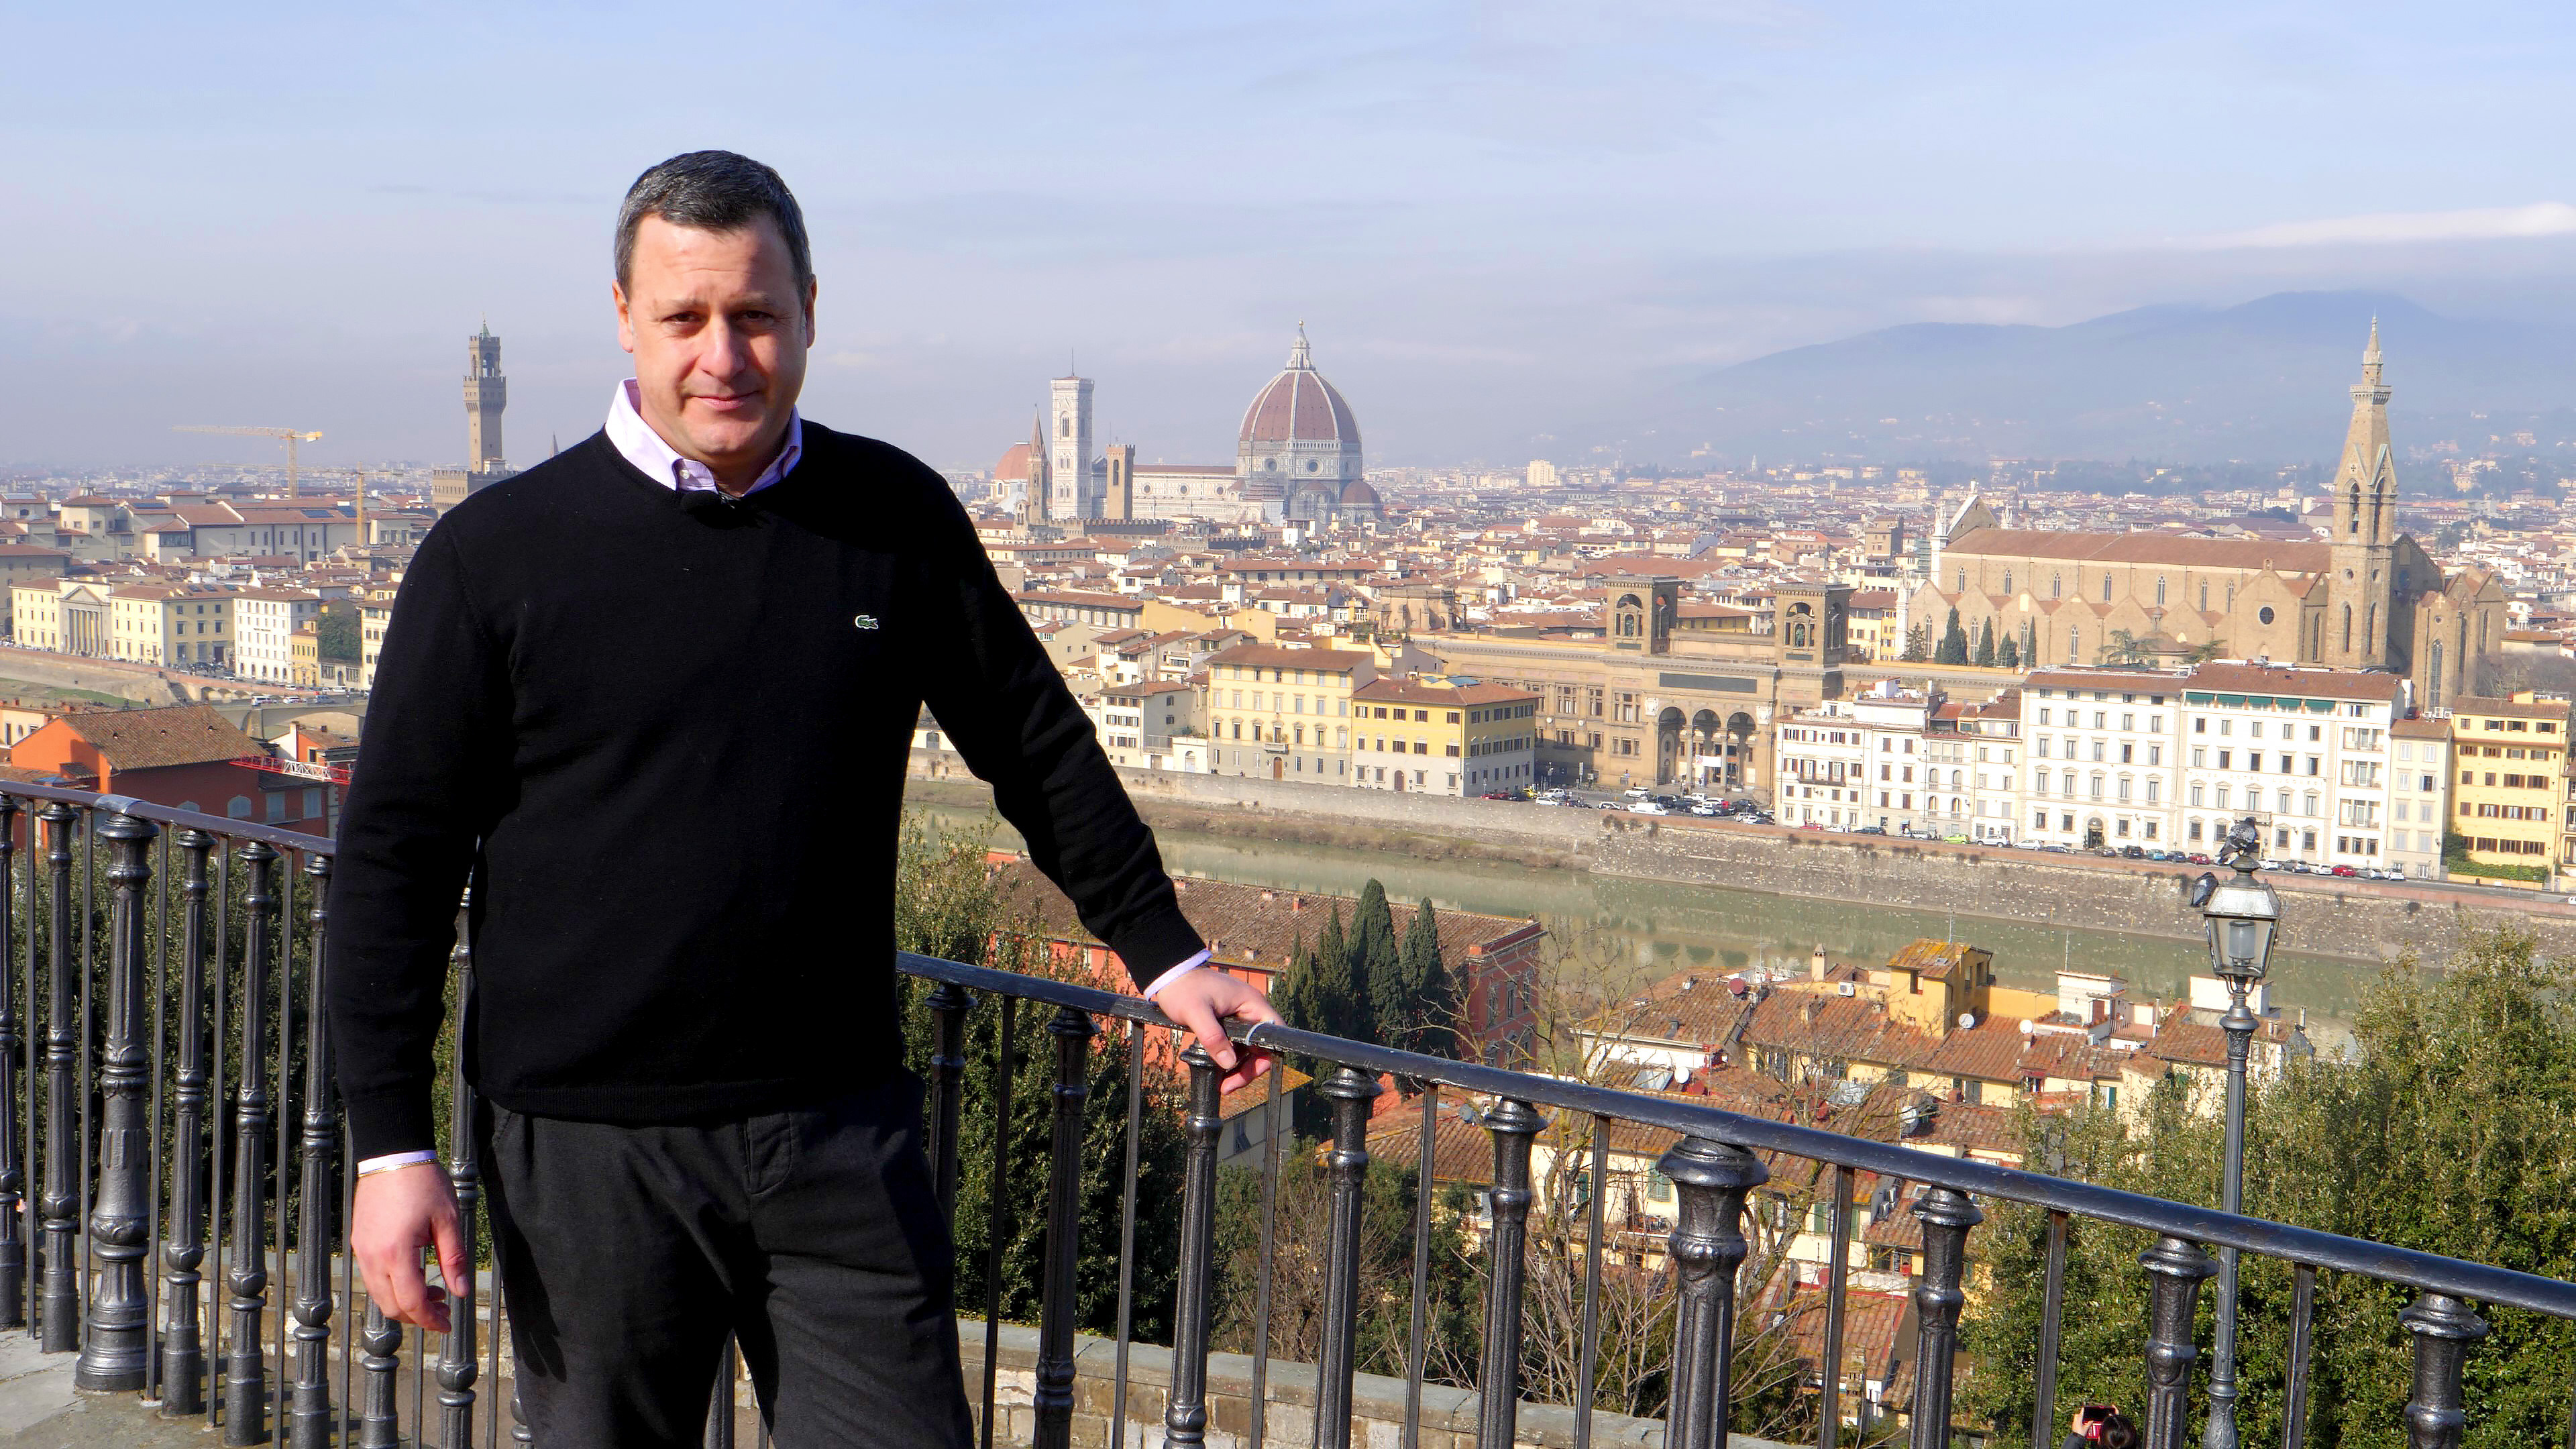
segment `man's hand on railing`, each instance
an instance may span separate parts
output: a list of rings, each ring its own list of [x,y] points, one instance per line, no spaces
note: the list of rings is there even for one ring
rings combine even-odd
[[[1262,992],[1223,971],[1201,966],[1162,987],[1153,1000],[1175,1022],[1192,1032],[1217,1064],[1228,1071],[1221,1086],[1228,1092],[1250,1083],[1271,1066],[1271,1054],[1249,1046],[1240,1053],[1220,1024],[1223,1019],[1278,1023],[1280,1016]]]
[[[391,1319],[436,1332],[448,1332],[450,1320],[446,1290],[427,1282],[422,1259],[422,1249],[434,1247],[444,1282],[461,1283],[472,1269],[453,1189],[444,1167],[433,1160],[361,1176],[357,1184],[349,1242],[370,1299]]]

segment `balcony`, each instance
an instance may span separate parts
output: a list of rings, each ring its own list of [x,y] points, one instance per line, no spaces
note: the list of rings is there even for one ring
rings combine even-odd
[[[2053,1445],[2068,1233],[2079,1222],[2143,1232],[2150,1311],[2127,1329],[2149,1369],[2145,1443],[2179,1449],[2194,1421],[2195,1315],[2218,1248],[2279,1262],[2296,1286],[2275,1389],[2302,1424],[2314,1333],[2364,1333],[2402,1344],[2411,1443],[2458,1444],[2467,1369],[2494,1311],[2576,1320],[2576,1285],[1656,1095],[1603,1088],[1264,1025],[1239,1038],[1316,1063],[1326,1149],[1291,1154],[1282,1095],[1261,1093],[1267,1142],[1228,1263],[1219,1261],[1221,1073],[1195,1046],[1166,1055],[1168,1022],[1149,1004],[1070,981],[906,955],[929,1052],[928,1139],[936,1189],[969,1254],[959,1323],[969,1395],[988,1443],[1298,1445],[1721,1444],[1748,1374],[1809,1396],[1816,1443],[1951,1443],[1969,1232],[1998,1203],[2046,1215],[2032,1428]],[[385,1322],[358,1291],[339,1237],[353,1183],[318,1010],[329,843],[297,832],[15,782],[0,795],[0,1171],[0,1434],[0,1443],[258,1443],[465,1446],[513,1437],[506,1304],[487,1275],[451,1286],[458,1329],[427,1342]],[[1765,1183],[1794,1172],[1835,1186],[1817,1212],[1830,1254],[1784,1303],[1738,1293],[1751,1233],[1777,1229]],[[1614,1415],[1594,1398],[1614,1314],[1634,1300],[1670,1317],[1657,1375],[1660,1421]],[[2382,1323],[2311,1322],[2318,1274],[2354,1275],[2394,1288]],[[1473,1331],[1440,1329],[1431,1290],[1434,1241],[1466,1244],[1474,1292],[1453,1305]],[[1177,1131],[1177,1193],[1139,1204],[1140,1138]],[[1247,1352],[1217,1352],[1220,1281],[1250,1265]],[[1035,1245],[1022,1322],[1005,1322],[1001,1248],[1014,1233]],[[1399,1209],[1365,1191],[1372,1154],[1420,1165]],[[1611,1162],[1651,1142],[1652,1188],[1613,1207]],[[1921,1187],[1856,1231],[1858,1175]],[[710,1406],[709,1445],[763,1437],[737,1397]],[[1020,1180],[1043,1209],[1008,1222],[1002,1190],[959,1219],[985,1184]],[[1864,1329],[1890,1344],[1883,1372],[1835,1373]],[[1855,1304],[1904,1277],[1901,1334]],[[470,1145],[448,1163],[470,1219],[481,1197]],[[448,1121],[471,1114],[472,1090],[449,1062]],[[1290,1343],[1274,1294],[1313,1303]],[[1139,1248],[1140,1217],[1170,1224],[1167,1252]],[[1008,1071],[968,1044],[1022,1043]],[[1171,1089],[1147,1087],[1149,1056],[1173,1062]],[[1575,1385],[1562,1403],[1523,1395],[1545,1381]],[[1388,1080],[1414,1095],[1371,1120]],[[472,988],[471,951],[454,954],[457,996]],[[1169,1325],[1169,1345],[1136,1341],[1143,1321]],[[1791,1310],[1808,1316],[1786,1338],[1768,1334]],[[1363,1298],[1386,1333],[1363,1342]]]

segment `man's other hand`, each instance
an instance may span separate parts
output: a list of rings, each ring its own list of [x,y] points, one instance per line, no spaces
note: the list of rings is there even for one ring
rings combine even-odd
[[[445,1283],[463,1283],[472,1271],[453,1189],[444,1167],[435,1162],[422,1162],[360,1177],[356,1187],[350,1240],[369,1298],[390,1319],[435,1332],[448,1332],[450,1321],[447,1290],[426,1281],[421,1250],[434,1247]]]
[[[1271,1054],[1248,1046],[1240,1054],[1220,1023],[1225,1019],[1277,1023],[1281,1019],[1263,992],[1216,968],[1200,966],[1163,987],[1154,997],[1154,1002],[1177,1024],[1191,1031],[1213,1060],[1227,1071],[1221,1090],[1232,1091],[1251,1082],[1271,1066]]]

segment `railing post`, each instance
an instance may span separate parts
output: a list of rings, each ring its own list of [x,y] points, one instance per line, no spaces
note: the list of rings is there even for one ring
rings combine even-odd
[[[1964,1194],[1946,1187],[1932,1187],[1917,1200],[1912,1210],[1921,1222],[1924,1239],[1925,1271],[1914,1293],[1918,1322],[1915,1389],[1910,1442],[1913,1449],[1946,1449],[1950,1442],[1958,1322],[1963,1304],[1964,1246],[1968,1231],[1985,1216]]]
[[[293,1319],[297,1361],[286,1435],[292,1449],[328,1449],[333,1432],[333,1411],[329,1391],[328,1346],[333,1305],[330,1271],[337,1179],[335,1156],[340,1130],[331,1071],[325,1000],[327,906],[331,858],[308,853],[304,869],[312,884],[306,1008],[307,1052],[299,1148],[301,1205]],[[470,1449],[465,1443],[451,1438],[450,1449]],[[280,1206],[282,1259],[284,1214]]]
[[[2406,1412],[2410,1449],[2458,1449],[2464,1426],[2462,1379],[2467,1346],[2488,1333],[2488,1325],[2458,1299],[2427,1291],[2399,1315],[2401,1325],[2414,1336],[2413,1390]]]
[[[1484,1347],[1479,1382],[1478,1449],[1510,1449],[1516,1433],[1518,1372],[1522,1346],[1522,1311],[1525,1283],[1526,1223],[1531,1201],[1531,1157],[1535,1137],[1546,1121],[1527,1103],[1505,1099],[1486,1115],[1485,1124],[1493,1139],[1495,1168],[1489,1196],[1491,1227],[1487,1256],[1491,1269],[1484,1314]]]
[[[1034,1430],[1033,1449],[1068,1449],[1071,1434],[1082,1179],[1083,1111],[1088,1095],[1087,1067],[1090,1042],[1098,1031],[1088,1014],[1069,1006],[1060,1008],[1048,1025],[1056,1046],[1056,1073],[1051,1089],[1053,1126],[1039,1348],[1033,1396]]]
[[[1737,1272],[1750,1250],[1740,1224],[1748,1192],[1770,1178],[1757,1157],[1739,1146],[1692,1136],[1665,1153],[1656,1167],[1675,1184],[1679,1202],[1669,1251],[1678,1269],[1678,1298],[1667,1444],[1676,1449],[1721,1449],[1727,1443]]]
[[[19,1070],[24,1028],[15,978],[6,968],[6,946],[15,937],[14,904],[14,833],[21,806],[14,796],[0,795],[0,1327],[24,1327],[27,1247],[20,1220],[27,1183],[25,1148],[18,1131],[20,1092]]]
[[[162,1374],[163,1414],[173,1417],[192,1417],[204,1412],[204,1360],[198,1292],[205,1245],[201,1234],[204,1214],[205,1126],[208,1092],[205,969],[209,853],[214,837],[192,828],[181,828],[174,837],[184,856],[181,984],[172,1155],[172,1194],[164,1257],[166,1274]]]
[[[253,839],[239,850],[249,873],[241,1021],[241,1071],[235,1106],[231,1263],[228,1272],[231,1343],[225,1381],[225,1443],[235,1449],[268,1440],[265,1369],[261,1345],[267,1278],[263,1231],[270,1101],[265,1085],[267,1052],[265,1011],[278,905],[271,878],[278,851]]]
[[[1316,1449],[1346,1449],[1350,1442],[1358,1308],[1358,1268],[1364,1179],[1369,1160],[1366,1143],[1370,1104],[1383,1090],[1375,1079],[1345,1065],[1332,1072],[1319,1090],[1331,1105],[1333,1145],[1327,1159],[1330,1200],[1330,1230],[1321,1323],[1322,1333],[1314,1440]],[[1281,1069],[1274,1067],[1269,1088],[1277,1092]]]
[[[105,1048],[99,1071],[101,1098],[98,1176],[90,1224],[99,1264],[74,1386],[91,1391],[126,1391],[142,1389],[150,1366],[151,1341],[144,1261],[149,1253],[151,1143],[147,1133],[145,1100],[152,1062],[144,1031],[144,887],[151,873],[147,847],[160,833],[153,823],[122,812],[110,815],[98,833],[110,843],[110,961]]]
[[[965,1022],[973,998],[963,987],[942,981],[929,994],[926,1004],[936,1018],[938,1039],[929,1063],[932,1069],[932,1108],[930,1118],[930,1158],[934,1167],[934,1182],[942,1220],[953,1222],[959,1167],[959,1129],[962,1110],[965,1061]]]
[[[1193,1041],[1179,1053],[1190,1074],[1184,1130],[1186,1145],[1173,1329],[1173,1351],[1165,1422],[1167,1446],[1204,1446],[1209,1418],[1206,1399],[1210,1288],[1213,1271],[1215,1204],[1215,1160],[1220,1129],[1221,1071],[1203,1047]]]
[[[477,1397],[476,1283],[470,1258],[462,1281],[446,1281],[451,1323],[437,1366],[442,1426],[441,1449],[472,1449],[473,1415]],[[461,1051],[450,1062],[449,1173],[463,1233],[469,1243],[475,1240],[480,1193],[479,1152],[475,1095],[465,1073]],[[458,1020],[471,1020],[475,983],[469,934],[470,890],[459,910],[455,943],[450,956],[458,975]],[[730,1430],[732,1405],[729,1393],[718,1408]],[[726,1352],[730,1368],[733,1351],[729,1342]]]
[[[363,1404],[357,1420],[359,1449],[397,1449],[401,1442],[397,1406],[399,1354],[404,1336],[401,1324],[387,1318],[370,1297],[362,1333],[364,1388]]]
[[[80,1048],[74,1013],[70,829],[77,812],[61,801],[49,801],[36,812],[47,825],[51,894],[48,904],[47,1067],[42,1284],[41,1350],[48,1353],[75,1351],[79,1347],[80,1271],[76,1243],[79,1190],[75,1182],[75,1076]]]
[[[2145,1353],[2149,1381],[2145,1449],[2185,1449],[2188,1426],[2190,1373],[2198,1354],[2194,1338],[2197,1300],[2202,1282],[2217,1272],[2216,1264],[2197,1245],[2168,1235],[2138,1259],[2151,1278],[2150,1337]]]

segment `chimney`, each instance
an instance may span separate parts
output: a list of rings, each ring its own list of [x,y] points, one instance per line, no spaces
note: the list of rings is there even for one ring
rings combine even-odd
[[[1828,964],[1826,949],[1819,943],[1813,950],[1809,959],[1810,980],[1820,983],[1826,979]]]
[[[1276,899],[1276,891],[1269,889],[1263,889],[1260,898],[1263,903],[1273,903]]]
[[[1301,913],[1306,903],[1305,897],[1301,894],[1291,897],[1291,913]]]

